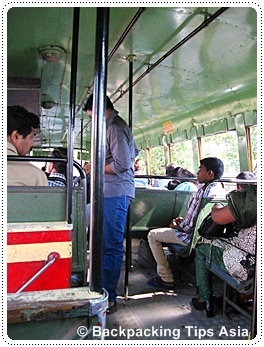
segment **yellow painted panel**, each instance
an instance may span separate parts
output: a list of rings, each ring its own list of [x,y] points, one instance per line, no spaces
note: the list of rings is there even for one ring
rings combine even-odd
[[[7,247],[7,263],[36,261],[47,260],[48,255],[52,252],[56,252],[60,254],[60,258],[70,258],[72,255],[72,242],[53,242],[51,243],[27,244],[9,245]]]

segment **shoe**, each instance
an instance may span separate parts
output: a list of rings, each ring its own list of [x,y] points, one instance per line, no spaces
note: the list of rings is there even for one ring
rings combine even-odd
[[[212,303],[215,305],[219,307],[223,307],[223,296],[218,297],[212,296]]]
[[[113,302],[109,302],[109,306],[106,311],[107,314],[111,314],[117,311],[118,310],[117,306],[117,302],[115,301]]]
[[[212,318],[213,316],[214,307],[212,302],[209,300],[201,301],[197,298],[192,298],[192,303],[195,309],[198,310],[205,311],[208,318]]]
[[[165,290],[173,290],[175,287],[173,282],[166,282],[161,279],[161,277],[155,277],[150,279],[148,279],[150,280],[146,283],[150,286],[157,288],[161,288]]]

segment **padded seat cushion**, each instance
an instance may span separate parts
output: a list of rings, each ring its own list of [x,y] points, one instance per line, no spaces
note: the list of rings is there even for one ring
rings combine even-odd
[[[173,243],[169,243],[165,245],[173,252],[179,255],[181,255],[185,253],[189,248],[189,246],[184,246],[179,244]]]

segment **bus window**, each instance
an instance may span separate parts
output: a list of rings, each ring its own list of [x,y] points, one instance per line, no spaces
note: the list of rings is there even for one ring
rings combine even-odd
[[[189,170],[190,171],[194,173],[195,173],[193,169],[193,157],[192,140],[186,140],[188,141],[184,141],[176,143],[171,144],[171,154],[172,162],[175,162],[177,165]],[[188,153],[188,155],[185,154]]]
[[[202,158],[207,157],[215,156],[222,160],[225,166],[224,177],[235,177],[240,171],[239,159],[238,146],[237,136],[235,131],[230,131],[226,133],[215,134],[211,136],[201,138],[201,142],[202,146],[201,147]]]
[[[166,173],[166,168],[165,170],[166,165],[165,160],[164,150],[163,146],[158,146],[160,147],[155,147],[151,148],[150,153],[151,172],[152,175],[165,175]]]

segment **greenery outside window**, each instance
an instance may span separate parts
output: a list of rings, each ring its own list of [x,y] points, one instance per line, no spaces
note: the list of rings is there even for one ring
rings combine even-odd
[[[225,168],[223,177],[236,177],[240,170],[239,159],[238,146],[237,135],[235,131],[228,131],[230,132],[217,134],[211,136],[203,137],[201,140],[201,148],[202,158],[209,157],[216,157],[222,160],[224,164]]]

